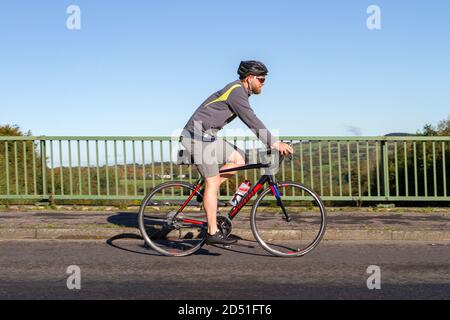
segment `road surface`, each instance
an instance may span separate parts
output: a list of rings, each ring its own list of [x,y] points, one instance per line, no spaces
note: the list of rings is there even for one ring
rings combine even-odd
[[[410,242],[379,242],[375,244],[350,242],[323,242],[314,250],[304,257],[291,259],[272,257],[252,241],[243,241],[229,249],[206,246],[197,255],[181,258],[164,257],[144,248],[142,239],[129,239],[125,234],[124,238],[110,239],[110,241],[0,241],[0,299],[221,299],[380,299],[450,299],[450,243],[439,244]],[[79,266],[81,290],[76,288],[77,283],[73,277],[77,274],[68,266]],[[368,289],[368,281],[372,287],[378,282],[381,289]],[[379,279],[373,268],[379,267]],[[68,289],[68,281],[74,289]]]

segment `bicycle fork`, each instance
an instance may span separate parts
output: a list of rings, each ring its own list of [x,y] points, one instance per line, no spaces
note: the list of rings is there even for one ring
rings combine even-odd
[[[275,197],[277,201],[277,205],[280,206],[283,212],[286,221],[289,222],[292,220],[287,212],[285,207],[283,203],[278,189],[276,185],[271,185],[270,187],[272,191],[272,192]]]

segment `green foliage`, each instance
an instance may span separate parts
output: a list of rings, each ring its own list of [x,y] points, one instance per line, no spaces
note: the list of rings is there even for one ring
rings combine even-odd
[[[0,143],[0,166],[1,170],[0,179],[0,194],[5,194],[9,192],[11,194],[24,194],[26,190],[29,195],[35,192],[39,193],[43,190],[41,184],[37,183],[35,191],[34,186],[34,178],[38,181],[42,177],[41,170],[41,159],[36,146],[32,141],[5,141]],[[0,127],[0,136],[32,136],[29,130],[25,135],[17,125],[5,125]],[[33,162],[36,175],[33,177]]]
[[[450,190],[450,179],[448,178],[450,166],[450,143],[416,142],[418,143],[408,143],[405,148],[404,144],[399,145],[398,150],[399,157],[397,171],[394,163],[390,163],[389,168],[389,177],[390,191],[391,195],[397,194],[396,185],[398,182],[399,188],[399,195],[405,195],[407,190],[409,195],[416,195],[416,190],[419,195],[425,196],[425,194],[442,196],[444,193],[444,184],[442,178],[444,174],[444,167],[446,170],[446,182],[447,194]],[[450,136],[450,116],[445,120],[440,121],[436,127],[430,124],[425,124],[422,130],[417,132],[418,135],[425,136]],[[406,150],[407,159],[405,162],[404,154]],[[416,161],[414,161],[414,154],[416,154]],[[408,183],[406,186],[406,177],[407,176]],[[416,189],[416,179],[417,181],[417,190]],[[436,184],[434,178],[436,175]],[[396,172],[398,176],[396,180]]]
[[[418,131],[417,133],[418,135],[427,136],[450,136],[450,116],[448,116],[448,118],[439,122],[437,126],[432,126],[434,125],[428,124],[424,125],[422,131]]]
[[[18,125],[10,125],[6,124],[8,125],[0,126],[0,136],[31,136],[31,132],[29,130],[27,134],[22,133],[22,132]]]

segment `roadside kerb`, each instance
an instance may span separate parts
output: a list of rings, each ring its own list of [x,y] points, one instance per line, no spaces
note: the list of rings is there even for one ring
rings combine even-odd
[[[0,240],[21,240],[25,239],[48,240],[106,240],[124,234],[133,234],[140,235],[139,230],[132,228],[89,228],[85,229],[69,228],[54,228],[50,229],[42,228],[0,228]],[[422,230],[407,231],[403,230],[363,230],[329,229],[322,240],[335,241],[435,241],[450,241],[450,231]],[[284,240],[310,240],[312,235],[309,231],[298,231],[287,233],[271,230],[261,230],[263,239]],[[245,229],[233,229],[232,234],[242,239],[249,240],[254,240],[251,230]]]

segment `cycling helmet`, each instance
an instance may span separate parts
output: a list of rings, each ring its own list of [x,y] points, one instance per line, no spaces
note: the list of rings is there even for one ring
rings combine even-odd
[[[246,76],[251,75],[259,76],[263,76],[267,75],[268,71],[268,70],[265,65],[261,62],[253,60],[248,60],[250,61],[241,61],[237,72],[241,80],[245,78]]]

